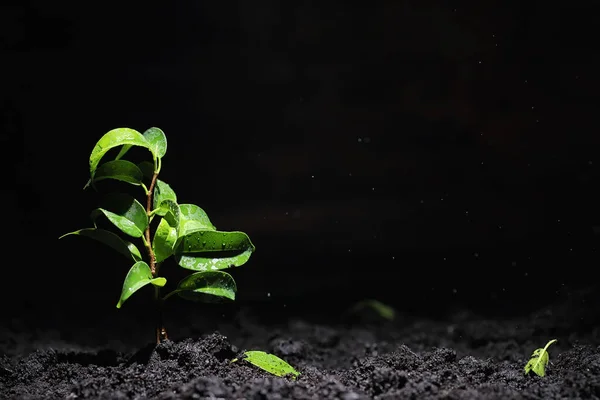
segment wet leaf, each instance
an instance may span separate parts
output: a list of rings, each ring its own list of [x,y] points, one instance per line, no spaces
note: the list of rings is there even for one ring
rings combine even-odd
[[[102,164],[97,168],[94,179],[95,182],[107,179],[112,179],[121,181],[136,185],[140,185],[143,178],[143,173],[134,163],[124,160],[113,160]]]
[[[236,284],[232,276],[222,271],[206,271],[191,274],[180,281],[177,288],[174,292],[181,297],[188,300],[208,302],[215,302],[222,298],[235,300],[235,294],[237,289]]]
[[[139,261],[134,264],[129,271],[124,281],[121,295],[116,307],[121,308],[122,304],[134,293],[146,285],[151,284],[160,287],[164,286],[166,283],[166,279],[161,277],[153,278],[150,268],[145,262]]]
[[[175,202],[171,200],[164,200],[160,205],[157,210],[157,214],[164,217],[166,219],[170,226],[176,228],[176,231],[178,231],[180,223],[180,210],[179,205]]]
[[[71,235],[78,235],[88,237],[103,243],[114,249],[128,258],[133,258],[134,261],[141,261],[142,257],[140,252],[136,246],[132,243],[124,240],[114,233],[108,230],[93,228],[86,228],[77,231],[71,232],[61,236],[59,239]]]
[[[294,369],[291,365],[277,356],[261,351],[245,351],[243,360],[248,362],[267,372],[279,377],[290,376],[295,379],[301,374]],[[238,360],[236,359],[231,361],[234,362]]]
[[[99,215],[103,215],[115,226],[125,233],[133,237],[141,237],[148,224],[148,218],[145,209],[136,199],[129,195],[120,193],[116,193],[107,196],[104,202],[105,206],[94,210],[91,215],[93,222],[97,219]]]
[[[110,150],[119,146],[139,146],[147,148],[152,151],[150,145],[144,136],[137,131],[129,128],[118,128],[110,131],[103,135],[96,144],[91,153],[89,161],[91,179],[93,180],[95,176],[96,170],[103,156]],[[118,155],[117,158],[121,158]]]
[[[191,204],[180,204],[181,215],[180,224],[179,235],[184,236],[191,232],[199,230],[216,230],[215,226],[211,222],[205,211],[197,205]]]
[[[254,250],[254,247],[248,236],[245,233],[237,231],[228,232],[207,230],[208,231],[195,231],[186,235],[181,238],[180,251],[184,253],[208,252],[217,253],[228,251],[244,251],[248,249]]]
[[[172,188],[168,184],[161,180],[157,180],[156,183],[153,194],[153,208],[156,209],[166,200],[170,200],[176,203],[177,201],[177,197],[175,193]]]
[[[162,218],[155,232],[153,243],[153,249],[156,258],[156,262],[159,263],[163,261],[172,255],[177,238],[177,228],[171,226],[166,219]]]
[[[149,148],[153,154],[157,157],[161,158],[166,154],[167,143],[166,136],[162,130],[158,128],[150,128],[141,135],[149,142]],[[128,144],[123,146],[120,151],[116,158],[117,160],[122,158],[131,149],[132,145]],[[154,165],[152,163],[152,169],[154,169]]]
[[[549,361],[549,354],[547,350],[551,344],[552,344],[558,341],[554,339],[548,342],[544,348],[539,348],[534,351],[530,359],[524,368],[525,375],[529,374],[530,371],[532,371],[537,375],[541,377],[545,377],[545,369]]]
[[[145,131],[143,135],[151,146],[152,151],[157,157],[162,158],[166,154],[167,146],[167,141],[166,136],[162,130],[156,127],[152,127]]]
[[[255,249],[248,236],[244,232],[194,231],[182,237],[177,245],[175,253],[177,263],[183,268],[198,271],[213,271],[240,266],[246,263]]]

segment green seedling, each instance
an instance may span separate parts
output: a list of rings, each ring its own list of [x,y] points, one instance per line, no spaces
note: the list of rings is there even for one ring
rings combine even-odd
[[[391,307],[377,300],[373,299],[365,299],[355,304],[349,311],[351,313],[355,313],[365,309],[370,309],[374,311],[378,315],[382,318],[391,321],[393,321],[395,317],[395,310]]]
[[[120,308],[127,299],[142,288],[149,285],[154,288],[154,301],[157,308],[157,320],[156,337],[157,343],[169,339],[162,320],[164,301],[174,295],[190,300],[207,302],[224,299],[235,300],[236,284],[232,276],[221,270],[245,264],[256,248],[244,232],[230,232],[218,231],[202,208],[193,204],[180,204],[174,191],[168,184],[158,178],[167,148],[167,141],[164,132],[158,128],[150,128],[143,133],[127,128],[119,128],[110,131],[101,137],[92,150],[89,160],[90,178],[84,189],[90,187],[97,189],[98,181],[113,180],[136,186],[142,189],[145,197],[141,202],[133,196],[123,193],[108,193],[100,207],[92,211],[91,216],[94,226],[65,234],[61,238],[72,235],[84,236],[106,244],[123,255],[133,264],[125,278],[116,308]],[[172,257],[181,268],[195,271],[181,280],[174,289],[162,297],[161,290],[168,282],[159,275],[163,263]],[[136,164],[123,158],[134,145],[147,149],[152,157],[152,162],[146,161]],[[105,154],[114,149],[119,151],[114,159],[101,163]],[[97,227],[99,222],[108,223],[110,230]],[[143,247],[143,251],[130,239],[136,239]]]
[[[552,344],[558,341],[554,339],[548,342],[544,348],[539,348],[534,351],[530,359],[524,367],[524,372],[527,376],[531,370],[536,374],[541,377],[545,377],[545,369],[549,361],[549,354],[547,350],[551,344]]]
[[[289,376],[293,379],[295,379],[301,374],[286,362],[277,356],[261,351],[245,351],[241,359],[248,362],[265,371],[279,377]],[[237,362],[240,358],[236,358],[230,361],[233,362]]]

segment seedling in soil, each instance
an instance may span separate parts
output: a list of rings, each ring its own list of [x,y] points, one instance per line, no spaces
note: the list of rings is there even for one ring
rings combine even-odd
[[[351,313],[356,313],[362,310],[366,309],[370,309],[374,311],[378,315],[382,318],[391,321],[393,321],[395,317],[395,311],[392,307],[385,304],[377,300],[373,299],[365,299],[355,304],[349,311]]]
[[[165,182],[158,178],[167,148],[167,141],[164,132],[158,128],[151,128],[143,133],[127,128],[119,128],[110,131],[100,138],[93,149],[89,158],[90,178],[85,188],[97,188],[97,183],[104,180],[114,180],[140,187],[146,197],[142,202],[127,193],[110,193],[105,197],[101,207],[92,211],[91,216],[94,226],[65,234],[60,238],[71,235],[85,236],[103,243],[122,254],[133,263],[125,278],[121,294],[116,307],[120,308],[126,300],[140,289],[148,285],[154,287],[154,301],[157,312],[156,342],[160,343],[168,338],[163,322],[163,302],[174,294],[188,300],[209,302],[221,299],[235,300],[236,284],[232,276],[221,270],[245,264],[256,248],[244,232],[218,232],[203,209],[193,204],[179,204],[174,190]],[[161,290],[168,282],[160,274],[161,267],[171,256],[181,268],[195,271],[180,281],[176,287],[165,296],[161,296]],[[147,149],[152,157],[152,162],[146,161],[136,164],[123,158],[134,145]],[[120,150],[114,159],[101,163],[105,155],[113,149]],[[97,222],[107,222],[111,230],[99,228]],[[143,253],[136,244],[130,242],[131,237],[143,245]]]
[[[241,359],[250,363],[267,372],[280,377],[288,376],[295,380],[300,374],[292,366],[277,356],[261,351],[245,351]],[[240,358],[236,358],[230,361],[233,362],[237,362]]]
[[[552,344],[558,341],[554,339],[548,342],[544,348],[539,348],[534,351],[530,359],[524,368],[525,375],[529,374],[530,371],[532,371],[536,374],[541,377],[545,377],[545,369],[549,361],[549,354],[547,350],[551,344]]]

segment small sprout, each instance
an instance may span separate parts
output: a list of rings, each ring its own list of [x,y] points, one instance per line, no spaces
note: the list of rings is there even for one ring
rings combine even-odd
[[[292,366],[277,356],[261,351],[245,351],[242,359],[254,365],[263,370],[276,376],[283,377],[288,376],[295,380],[300,374]],[[240,359],[236,358],[230,362],[236,362]]]
[[[395,316],[395,310],[391,307],[377,300],[371,299],[367,299],[361,301],[357,303],[351,308],[350,312],[355,313],[360,311],[364,309],[371,309],[377,313],[382,318],[390,321],[394,320]]]
[[[547,350],[551,344],[552,344],[558,341],[554,339],[548,342],[544,348],[539,348],[534,351],[530,359],[524,367],[524,372],[527,376],[531,370],[536,374],[541,377],[545,377],[545,369],[549,361],[549,355]]]

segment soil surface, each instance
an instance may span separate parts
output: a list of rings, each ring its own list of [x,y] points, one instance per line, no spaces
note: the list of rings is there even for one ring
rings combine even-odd
[[[0,398],[7,399],[379,399],[600,399],[600,362],[598,318],[590,315],[577,299],[543,308],[525,316],[487,317],[463,310],[441,318],[428,318],[396,312],[394,321],[385,320],[371,310],[350,314],[334,308],[311,314],[298,306],[267,305],[219,306],[197,313],[174,312],[168,322],[172,340],[156,346],[152,342],[152,331],[141,314],[132,320],[132,313],[122,312],[102,318],[79,318],[75,328],[66,329],[68,317],[46,313],[30,320],[14,317],[1,331]],[[301,374],[298,379],[275,377],[244,361],[230,362],[244,350],[261,350],[275,354],[294,366]],[[559,340],[549,348],[550,361],[544,377],[524,376],[523,369],[532,352],[554,338]]]

